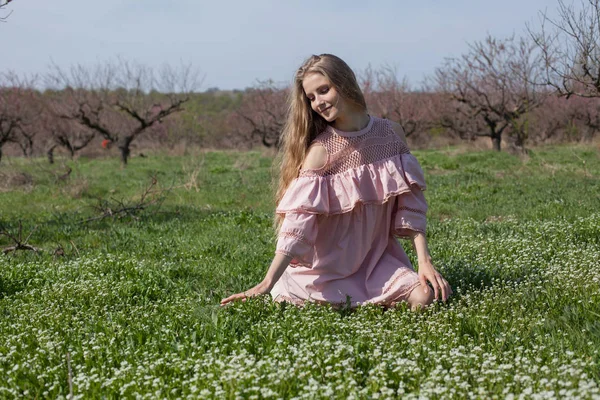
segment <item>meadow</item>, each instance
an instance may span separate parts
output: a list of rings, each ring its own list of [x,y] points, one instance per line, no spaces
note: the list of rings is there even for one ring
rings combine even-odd
[[[41,251],[20,250],[0,256],[0,398],[197,398],[256,399],[263,398],[332,399],[565,398],[600,399],[600,149],[592,144],[534,148],[527,156],[452,148],[414,152],[426,174],[429,207],[428,243],[435,264],[454,288],[454,296],[421,312],[412,312],[402,305],[388,311],[376,306],[335,310],[330,307],[310,305],[300,308],[258,298],[220,308],[219,299],[259,283],[274,254],[275,239],[272,227],[272,156],[259,152],[205,152],[179,157],[156,154],[132,159],[124,170],[116,158],[62,160],[51,166],[42,159],[5,158],[0,166],[0,230],[21,238]],[[15,244],[7,235],[0,236],[0,249]],[[148,187],[143,209],[135,209]],[[411,245],[404,243],[410,258],[416,261]],[[117,211],[132,206],[128,214]]]

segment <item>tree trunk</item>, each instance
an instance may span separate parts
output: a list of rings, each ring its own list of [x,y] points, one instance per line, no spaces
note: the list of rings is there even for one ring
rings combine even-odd
[[[124,139],[120,141],[119,148],[121,152],[121,161],[123,166],[127,166],[128,160],[130,156],[131,151],[130,150],[130,145],[134,138],[129,136],[124,138]]]
[[[501,135],[495,135],[493,136],[492,137],[492,141],[494,150],[499,151],[501,151]]]
[[[47,158],[50,164],[53,164],[54,162],[54,149],[55,149],[57,145],[52,145],[54,146],[49,147],[47,151]]]
[[[128,159],[130,155],[130,150],[128,147],[122,146],[123,147],[119,147],[119,148],[121,152],[121,162],[123,166],[126,166],[128,162]]]
[[[22,143],[20,143],[23,153],[24,156],[28,158],[32,156],[33,154],[33,141],[31,137],[24,135],[23,135],[25,138],[25,142],[21,144]]]
[[[69,152],[70,156],[70,159],[73,160],[75,152],[74,148],[73,147],[70,142],[70,140],[66,140],[66,146],[65,146]]]

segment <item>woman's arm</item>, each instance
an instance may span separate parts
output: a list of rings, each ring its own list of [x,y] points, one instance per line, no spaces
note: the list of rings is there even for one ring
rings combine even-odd
[[[269,293],[275,284],[280,278],[293,257],[278,253],[277,252],[268,270],[264,279],[256,286],[246,291],[229,296],[221,301],[221,305],[224,305],[232,301],[240,299],[244,299],[262,294]]]
[[[269,293],[281,276],[294,257],[283,254],[285,253],[297,255],[298,260],[311,251],[316,235],[316,216],[312,214],[294,213],[287,214],[279,232],[280,236],[277,247],[282,252],[277,252],[262,282],[247,291],[232,295],[222,300],[220,305],[224,305],[232,301],[262,294]],[[326,164],[328,156],[325,147],[319,143],[315,143],[309,147],[308,152],[303,163],[302,169],[320,169]],[[286,237],[284,233],[290,233],[294,235]],[[300,238],[297,236],[301,234]]]
[[[411,238],[417,254],[419,268],[418,269],[419,279],[426,293],[428,291],[427,282],[431,284],[434,290],[434,298],[437,299],[439,298],[445,302],[452,293],[452,289],[448,283],[434,267],[432,261],[427,245],[425,234],[421,232],[415,232]]]

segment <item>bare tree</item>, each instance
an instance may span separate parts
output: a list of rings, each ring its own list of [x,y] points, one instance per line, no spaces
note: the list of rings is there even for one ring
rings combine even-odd
[[[4,88],[0,88],[0,162],[3,154],[2,149],[4,145],[11,142],[16,143],[17,141],[17,135],[18,127],[21,122],[21,117],[13,111],[11,106],[10,97],[14,96],[10,89]]]
[[[550,17],[546,11],[540,13],[540,28],[527,26],[531,38],[541,51],[544,63],[544,75],[541,83],[549,85],[555,89],[559,95],[569,97],[573,95],[584,97],[600,97],[600,0],[580,0],[580,7],[576,7],[575,3],[567,4],[562,0],[558,0],[558,15],[555,19]]]
[[[57,110],[64,111],[62,106],[68,96],[64,91],[55,91],[47,90],[41,97],[41,111],[38,119],[42,130],[45,134],[46,138],[46,143],[45,150],[49,163],[54,163],[54,152],[56,148],[62,148],[67,151],[71,159],[74,159],[76,153],[88,146],[96,136],[97,132],[81,124],[77,120],[62,118],[57,112]]]
[[[563,127],[565,139],[573,141],[591,141],[600,131],[600,98],[589,98],[576,96],[569,99],[561,98],[564,103],[564,108],[568,121]]]
[[[257,140],[266,147],[279,147],[280,136],[285,120],[287,109],[287,103],[288,89],[280,87],[271,80],[266,81],[260,81],[255,87],[245,90],[241,104],[235,111],[231,121],[235,134],[245,139],[250,143]]]
[[[413,90],[406,78],[399,79],[397,67],[385,66],[375,71],[369,66],[361,76],[361,84],[369,110],[380,116],[397,122],[402,126],[406,136],[409,137],[425,130],[432,126],[430,117],[431,107],[430,97],[426,94]]]
[[[6,0],[4,1],[0,0],[0,11],[1,11],[13,0]],[[7,15],[4,15],[0,16],[0,22],[5,22],[12,12],[11,10]]]
[[[46,109],[40,117],[43,129],[49,136],[49,142],[46,147],[46,153],[49,163],[54,163],[54,150],[58,147],[65,149],[68,153],[71,159],[75,158],[76,153],[88,146],[96,136],[96,131],[89,128],[74,121],[57,117]]]
[[[446,94],[453,102],[450,111],[442,119],[441,125],[452,130],[462,138],[469,139],[476,137],[491,137],[494,149],[500,151],[503,133],[507,132],[515,137],[516,143],[522,145],[526,137],[526,132],[519,120],[528,112],[538,106],[548,92],[532,82],[537,81],[542,70],[541,58],[535,51],[535,45],[524,38],[517,39],[513,36],[503,40],[488,36],[484,41],[475,43],[469,45],[470,50],[459,58],[448,59],[442,67],[437,69],[434,78],[440,91]]]
[[[32,157],[34,150],[34,142],[36,137],[42,130],[42,125],[39,117],[42,111],[40,93],[32,89],[30,84],[28,89],[21,92],[21,98],[22,106],[19,111],[22,117],[18,130],[17,143],[21,149],[23,156],[28,157]]]
[[[36,120],[37,94],[33,88],[34,78],[21,78],[12,72],[0,73],[0,161],[2,157],[2,149],[5,144],[10,143],[14,143],[20,146],[25,156],[31,155],[33,148],[33,137],[37,134],[37,128],[33,128]]]
[[[165,118],[172,114],[183,110],[183,104],[189,100],[189,96],[198,86],[197,72],[189,65],[176,68],[165,66],[159,71],[118,58],[117,62],[98,65],[94,68],[88,68],[78,65],[65,70],[54,64],[47,80],[50,85],[60,88],[66,88],[66,97],[63,102],[55,107],[54,112],[62,118],[75,121],[96,132],[106,140],[116,144],[120,150],[122,164],[126,165],[131,154],[131,145],[139,136],[148,132]]]

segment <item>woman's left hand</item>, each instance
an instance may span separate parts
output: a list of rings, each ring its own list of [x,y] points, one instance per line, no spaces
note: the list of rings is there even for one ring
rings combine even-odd
[[[243,301],[250,297],[253,297],[268,293],[271,291],[271,287],[263,281],[254,287],[246,291],[232,295],[222,300],[220,304],[222,306],[233,301],[241,299]]]
[[[443,277],[434,267],[430,260],[425,262],[419,262],[418,275],[422,286],[427,289],[427,282],[429,282],[433,288],[434,292],[434,299],[439,299],[445,302],[453,292],[449,284]]]

